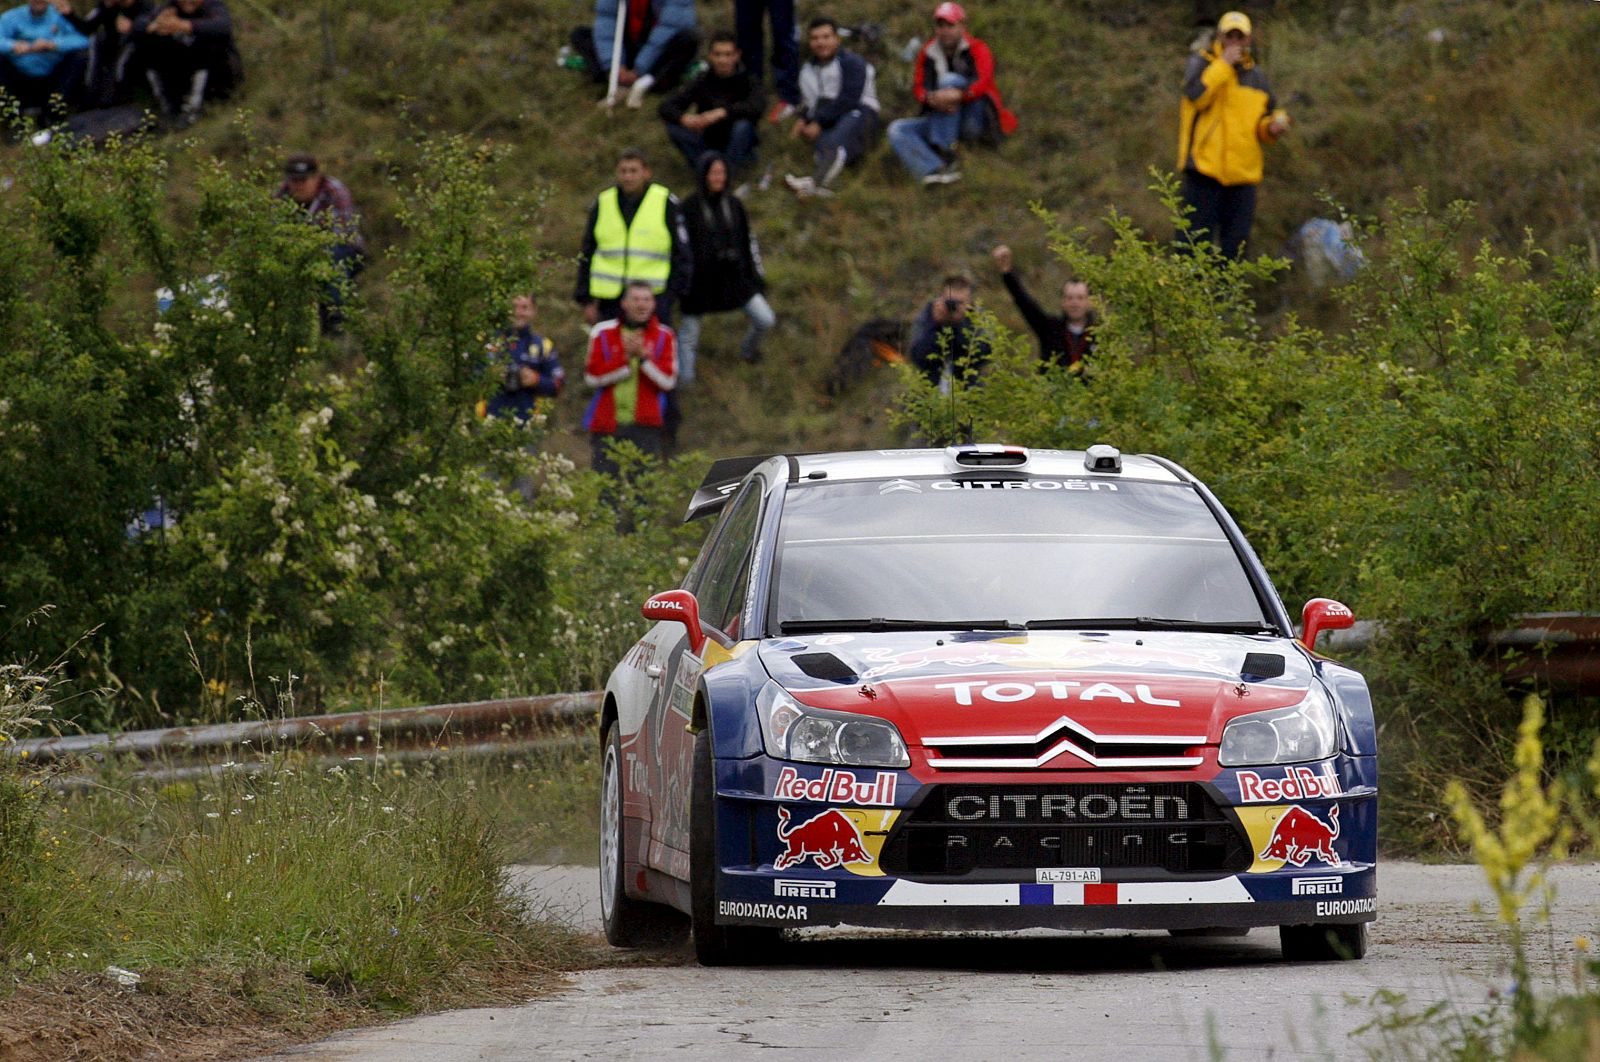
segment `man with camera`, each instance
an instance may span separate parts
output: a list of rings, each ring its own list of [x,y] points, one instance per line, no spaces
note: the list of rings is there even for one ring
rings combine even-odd
[[[940,295],[925,305],[913,323],[910,347],[910,359],[915,368],[932,384],[947,394],[953,380],[971,383],[990,356],[990,341],[970,317],[974,295],[973,282],[965,276],[950,275],[942,282]]]
[[[598,324],[592,331],[584,381],[595,393],[584,415],[583,426],[591,436],[593,469],[614,476],[620,471],[608,445],[611,439],[631,442],[650,457],[662,455],[667,397],[677,385],[676,338],[672,329],[660,323],[656,315],[656,297],[648,280],[629,280],[620,299],[618,318]]]

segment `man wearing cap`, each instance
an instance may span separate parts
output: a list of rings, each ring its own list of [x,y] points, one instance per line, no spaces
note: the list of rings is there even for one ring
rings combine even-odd
[[[338,239],[331,249],[332,260],[344,275],[345,283],[332,285],[326,293],[321,310],[324,331],[335,331],[342,322],[342,306],[345,292],[364,266],[365,244],[359,226],[359,213],[349,190],[341,181],[320,171],[317,161],[312,155],[302,153],[290,156],[284,166],[284,179],[275,193],[274,198],[291,200],[303,210],[308,220],[333,232]]]
[[[994,59],[989,45],[967,32],[965,10],[955,2],[944,2],[936,9],[934,34],[920,50],[914,74],[913,94],[922,107],[921,117],[900,119],[890,124],[888,132],[889,143],[908,170],[925,185],[949,183],[961,178],[954,151],[957,140],[998,142],[999,136],[1012,134],[1017,125],[1017,118],[1004,106],[994,76]]]
[[[1275,142],[1290,126],[1288,114],[1277,108],[1265,75],[1249,56],[1253,30],[1247,15],[1231,10],[1218,19],[1217,36],[1205,53],[1190,56],[1182,89],[1178,160],[1183,198],[1192,211],[1188,241],[1210,240],[1229,258],[1239,258],[1253,222],[1256,193],[1265,166],[1261,144]]]

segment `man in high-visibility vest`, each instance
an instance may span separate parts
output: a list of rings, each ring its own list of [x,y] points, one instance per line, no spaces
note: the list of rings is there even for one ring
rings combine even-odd
[[[589,212],[580,253],[574,298],[584,309],[585,321],[590,325],[617,317],[619,302],[629,281],[647,281],[656,297],[656,317],[669,324],[674,300],[688,290],[692,269],[692,256],[678,201],[663,185],[652,182],[648,162],[637,148],[623,151],[616,166],[616,184],[600,193]]]

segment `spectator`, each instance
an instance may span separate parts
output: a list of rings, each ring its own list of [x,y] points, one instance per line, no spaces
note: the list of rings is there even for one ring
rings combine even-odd
[[[50,104],[52,97],[59,96],[67,108],[74,108],[80,101],[89,42],[68,17],[48,0],[29,0],[25,4],[0,13],[0,86],[16,99],[24,111],[44,111]]]
[[[1012,252],[1007,245],[998,245],[992,253],[1000,272],[1005,287],[1038,341],[1041,365],[1055,364],[1074,373],[1082,373],[1094,347],[1093,330],[1097,322],[1092,308],[1088,284],[1071,278],[1063,284],[1061,295],[1061,315],[1049,314],[1031,297],[1014,271]]]
[[[618,72],[618,93],[625,91],[628,106],[638,108],[649,90],[665,91],[676,87],[693,60],[698,46],[695,0],[627,0],[622,45],[622,64]],[[609,83],[613,47],[620,4],[617,0],[595,0],[593,25],[576,27],[571,34],[572,47],[585,61],[593,79],[602,84]]]
[[[667,125],[668,137],[684,155],[692,170],[698,170],[701,157],[709,151],[719,152],[734,171],[754,162],[757,139],[756,125],[764,111],[765,95],[759,80],[740,66],[741,53],[731,32],[719,31],[711,37],[708,54],[709,67],[702,75],[662,102],[658,112]]]
[[[338,179],[320,172],[316,159],[308,154],[295,154],[287,160],[284,171],[285,177],[275,194],[275,198],[288,198],[304,210],[308,220],[333,232],[338,239],[331,249],[332,260],[343,275],[343,283],[330,284],[320,309],[324,332],[336,332],[342,324],[344,297],[365,265],[365,244],[359,228],[359,214],[349,189]]]
[[[694,256],[693,283],[683,299],[683,316],[679,337],[679,383],[693,382],[702,315],[743,309],[751,326],[739,346],[739,357],[748,363],[760,360],[760,342],[775,325],[775,314],[766,299],[759,248],[742,202],[727,191],[731,179],[726,162],[716,153],[708,153],[701,160],[698,190],[684,203],[683,212]]]
[[[511,306],[511,325],[489,344],[489,353],[495,368],[500,371],[500,388],[485,402],[484,413],[489,416],[514,417],[525,424],[540,404],[539,399],[554,400],[564,387],[564,372],[552,342],[534,331],[537,308],[534,294],[525,293],[514,296]]]
[[[671,328],[661,323],[655,313],[656,298],[648,281],[629,281],[621,300],[619,318],[599,324],[592,331],[584,382],[595,392],[582,422],[591,437],[593,470],[614,475],[620,470],[608,447],[609,440],[630,441],[650,456],[662,455],[665,399],[677,386],[676,339]]]
[[[864,59],[841,48],[837,22],[828,17],[813,18],[808,28],[809,57],[799,75],[801,101],[790,135],[814,144],[814,174],[807,176],[786,175],[786,183],[800,197],[832,195],[830,186],[847,164],[861,157],[868,148],[878,120],[879,106],[875,91],[875,68]]]
[[[1192,211],[1188,241],[1210,240],[1229,258],[1238,259],[1252,227],[1257,190],[1264,168],[1262,144],[1275,142],[1290,126],[1288,114],[1277,108],[1265,76],[1250,56],[1252,29],[1249,18],[1239,11],[1228,11],[1218,20],[1218,36],[1203,54],[1189,57],[1180,106],[1179,160],[1183,198]]]
[[[970,316],[974,292],[972,280],[953,274],[943,281],[940,295],[925,305],[913,323],[909,354],[912,365],[942,392],[948,392],[953,378],[970,383],[989,358],[990,344]]]
[[[192,125],[198,119],[204,101],[228,98],[242,76],[242,66],[234,40],[231,18],[223,0],[176,0],[133,21],[138,53],[145,65],[147,78],[162,112],[180,126]]]
[[[772,40],[772,64],[777,98],[768,117],[769,122],[776,124],[792,116],[800,100],[798,81],[799,57],[796,34],[797,26],[794,0],[734,0],[736,40],[749,70],[758,84],[763,83],[765,67],[764,19],[770,21]]]
[[[958,140],[997,143],[1001,135],[1009,135],[1018,126],[1015,116],[1004,106],[994,76],[994,59],[988,44],[967,32],[965,10],[955,2],[944,2],[936,9],[934,34],[920,50],[913,78],[913,95],[922,106],[922,116],[897,120],[888,127],[888,141],[907,169],[925,185],[949,183],[962,177],[954,151]]]
[[[90,39],[85,105],[91,108],[100,108],[127,102],[135,84],[142,80],[141,67],[137,54],[134,28],[136,21],[153,14],[149,0],[101,0],[87,15],[78,20],[78,28]]]
[[[591,325],[616,316],[625,285],[638,279],[647,283],[654,293],[653,308],[662,321],[670,324],[673,301],[690,287],[693,262],[678,200],[662,185],[651,182],[651,170],[643,153],[634,148],[621,153],[616,168],[616,185],[601,192],[589,210],[580,251],[574,298],[584,309],[585,321]]]

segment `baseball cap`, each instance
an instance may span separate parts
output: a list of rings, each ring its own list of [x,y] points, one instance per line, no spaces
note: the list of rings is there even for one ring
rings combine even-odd
[[[1252,31],[1251,22],[1247,15],[1238,11],[1230,11],[1223,14],[1219,19],[1217,25],[1217,31],[1220,36],[1230,31],[1236,30],[1246,35],[1250,35]]]
[[[288,158],[284,167],[284,172],[286,176],[293,178],[310,176],[318,172],[318,166],[315,158],[308,154],[297,154]]]
[[[960,4],[948,1],[939,5],[934,14],[935,20],[955,24],[966,23],[966,14]]]

